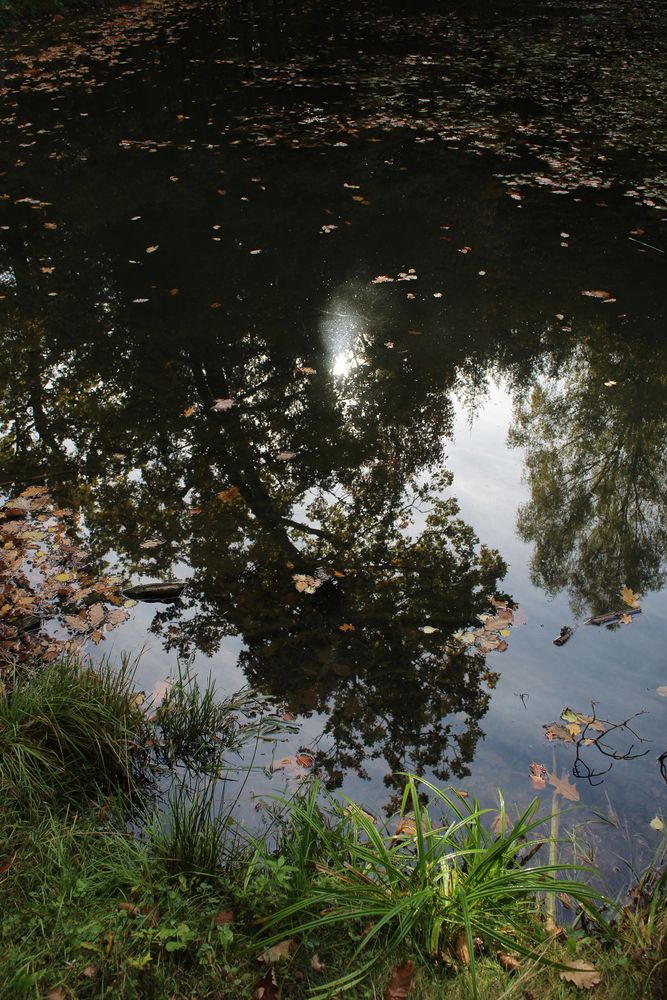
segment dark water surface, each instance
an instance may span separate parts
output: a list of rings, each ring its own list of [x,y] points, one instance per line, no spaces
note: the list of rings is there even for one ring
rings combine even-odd
[[[517,805],[531,798],[530,762],[569,775],[582,804],[575,823],[594,813],[604,862],[649,856],[659,840],[648,821],[665,813],[665,785],[657,758],[667,747],[664,590],[667,491],[665,298],[664,13],[658,4],[422,5],[219,5],[152,2],[49,34],[8,38],[3,54],[0,172],[0,456],[3,492],[44,481],[57,499],[80,510],[95,560],[132,580],[188,579],[181,604],[140,605],[95,655],[146,646],[140,669],[147,691],[187,656],[227,692],[249,682],[297,717],[301,732],[277,752],[311,749],[323,779],[374,810],[390,809],[401,783],[391,772],[415,769],[493,803],[496,787]],[[615,761],[596,746],[545,740],[544,728],[567,707],[590,714],[592,701],[600,718],[619,723],[646,709],[627,729],[608,734],[607,751],[637,759]],[[551,643],[562,627],[623,607],[623,585],[640,594],[642,613],[629,624],[582,626],[562,649]],[[488,595],[519,604],[509,635],[470,636],[493,610]],[[295,785],[293,774],[253,778],[252,791]],[[313,578],[312,593],[296,590],[297,574]]]

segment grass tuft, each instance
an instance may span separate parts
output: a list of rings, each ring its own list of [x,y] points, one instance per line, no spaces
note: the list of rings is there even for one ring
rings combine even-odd
[[[141,769],[146,730],[145,718],[137,704],[133,684],[134,666],[126,659],[116,671],[104,662],[99,668],[85,667],[73,656],[47,665],[32,673],[17,672],[0,698],[0,794],[5,804],[15,802],[31,808],[41,808],[46,804],[78,807],[112,793],[131,792]]]

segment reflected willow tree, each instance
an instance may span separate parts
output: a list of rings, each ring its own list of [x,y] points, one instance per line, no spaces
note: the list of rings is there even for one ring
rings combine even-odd
[[[535,545],[531,566],[534,583],[552,594],[566,589],[575,615],[603,613],[619,606],[618,590],[624,583],[641,594],[664,586],[664,554],[667,543],[667,394],[664,377],[665,348],[655,345],[649,360],[640,342],[628,340],[614,342],[605,336],[595,336],[577,349],[555,377],[539,381],[517,407],[510,442],[526,448],[526,471],[532,499],[519,511],[518,528],[523,539]]]

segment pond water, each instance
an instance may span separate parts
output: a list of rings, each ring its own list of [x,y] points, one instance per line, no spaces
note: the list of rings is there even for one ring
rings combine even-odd
[[[656,3],[502,5],[354,4],[204,3],[154,0],[113,14],[5,39],[0,130],[0,456],[3,493],[44,482],[58,502],[75,508],[96,563],[134,582],[178,578],[188,582],[177,604],[143,604],[92,653],[97,656],[144,648],[139,678],[148,691],[186,657],[228,693],[247,683],[272,698],[300,727],[275,750],[278,756],[309,749],[323,781],[380,814],[395,805],[402,770],[415,770],[493,804],[499,786],[511,805],[529,802],[531,762],[569,780],[553,803],[581,802],[573,821],[597,820],[590,836],[610,873],[648,859],[660,839],[649,822],[667,811],[659,757],[665,750],[667,609],[665,599],[667,370],[664,282],[667,214],[664,113],[664,9]],[[632,730],[582,731],[570,742],[545,737],[565,708],[591,715],[593,703],[606,728],[629,719]],[[248,791],[297,787],[298,766],[273,772],[268,749]],[[641,614],[607,626],[583,625],[588,616],[632,609],[618,594],[623,586],[640,595]],[[552,644],[563,626],[579,626],[565,646]],[[554,783],[538,792],[550,809]]]

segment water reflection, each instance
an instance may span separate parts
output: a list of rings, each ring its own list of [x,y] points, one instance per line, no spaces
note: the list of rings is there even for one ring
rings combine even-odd
[[[535,383],[516,410],[511,442],[526,448],[526,470],[532,498],[520,511],[518,525],[522,537],[535,545],[531,564],[533,581],[552,595],[566,589],[575,615],[603,613],[619,605],[619,590],[625,583],[640,594],[658,590],[664,585],[664,554],[667,548],[667,391],[663,374],[665,367],[664,344],[655,343],[649,355],[630,339],[588,338],[558,371],[556,377],[546,377]]]
[[[565,589],[577,614],[609,610],[622,583],[646,594],[663,586],[666,474],[663,322],[658,258],[626,240],[649,213],[611,188],[602,202],[592,165],[600,145],[577,132],[581,159],[548,165],[566,191],[585,178],[594,182],[571,198],[546,193],[545,158],[562,145],[551,97],[539,149],[522,145],[535,121],[509,121],[503,100],[518,106],[505,64],[536,27],[502,45],[477,98],[442,76],[439,25],[458,23],[458,14],[385,22],[381,39],[366,18],[360,59],[339,63],[340,46],[357,37],[355,15],[286,17],[271,4],[254,21],[241,4],[186,19],[157,40],[146,31],[121,79],[108,80],[99,58],[85,74],[75,51],[54,53],[69,67],[21,54],[10,73],[0,238],[0,457],[4,487],[46,480],[61,504],[76,507],[98,566],[110,552],[118,572],[160,578],[187,571],[186,604],[156,612],[152,628],[167,650],[215,656],[226,636],[241,637],[240,665],[250,680],[300,714],[323,713],[330,747],[320,762],[331,784],[381,758],[387,773],[405,767],[462,778],[474,757],[502,659],[463,650],[452,637],[486,609],[486,595],[501,587],[506,565],[494,547],[497,522],[470,525],[456,511],[457,485],[447,473],[455,397],[473,419],[494,379],[508,386],[517,403],[511,442],[524,448],[531,498],[520,514],[519,532],[533,546],[532,579],[550,595]],[[452,69],[453,51],[469,47],[466,73],[485,62],[484,25],[472,20],[459,40],[447,33],[442,63]],[[508,193],[508,163],[454,151],[441,132],[473,151],[505,152],[538,190]],[[292,576],[320,571],[328,578],[313,594],[297,593]],[[254,64],[259,57],[281,59],[295,46],[305,50],[304,63]],[[616,303],[581,296],[582,289],[610,288]],[[616,159],[605,166],[605,186],[625,176]],[[577,77],[582,55],[576,48],[566,71]],[[546,62],[528,73],[553,81]],[[108,33],[106,56],[125,43]],[[212,411],[215,399],[233,400],[228,410]],[[395,93],[385,86],[400,63]]]

